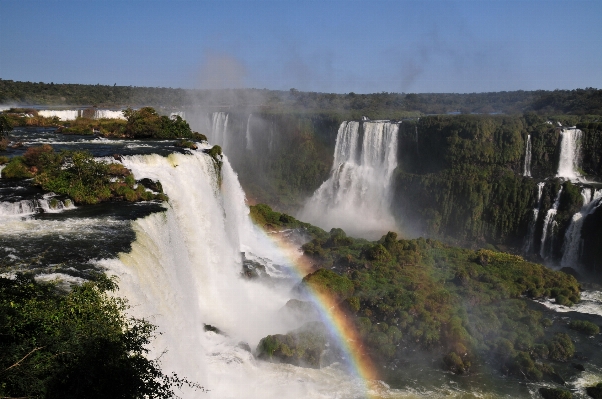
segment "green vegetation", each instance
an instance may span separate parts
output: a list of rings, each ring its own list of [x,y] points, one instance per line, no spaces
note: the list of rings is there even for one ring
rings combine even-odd
[[[583,320],[574,320],[569,323],[569,328],[580,332],[587,335],[596,335],[600,333],[600,327],[595,324],[591,322]]]
[[[250,206],[250,217],[256,225],[268,231],[275,230],[279,230],[299,228],[303,228],[312,238],[321,237],[328,237],[328,233],[318,227],[300,221],[289,215],[273,211],[267,204],[259,204]]]
[[[304,326],[285,335],[280,334],[276,335],[269,335],[260,341],[257,348],[257,357],[261,359],[297,365],[307,367],[317,368],[321,367],[320,360],[323,351],[329,342],[328,333],[324,325],[320,322],[312,322],[304,324]]]
[[[373,119],[384,118],[401,118],[419,114],[441,114],[456,112],[465,114],[502,112],[508,114],[514,114],[532,111],[544,114],[602,114],[602,91],[592,88],[570,90],[540,91],[517,91],[490,93],[455,94],[449,93],[410,94],[398,93],[346,94],[303,92],[293,89],[285,91],[250,89],[218,90],[187,90],[183,89],[97,85],[60,84],[37,82],[22,82],[0,79],[0,103],[19,103],[23,104],[123,106],[129,104],[141,104],[170,107],[182,107],[193,103],[207,107],[230,106],[244,107],[248,106],[261,107],[291,111],[316,112],[324,111],[341,113],[346,119],[358,119],[364,114]]]
[[[175,395],[174,389],[184,384],[203,390],[199,386],[175,375],[167,376],[161,371],[159,361],[149,359],[147,346],[153,338],[155,327],[144,320],[123,316],[128,306],[126,302],[109,294],[117,288],[115,282],[99,275],[96,282],[90,281],[74,287],[68,292],[61,292],[54,284],[38,283],[30,277],[19,274],[12,280],[0,276],[0,397],[57,398],[171,398]]]
[[[415,234],[422,234],[459,245],[485,248],[488,244],[520,251],[528,231],[537,197],[537,180],[556,175],[560,131],[555,122],[571,125],[581,123],[590,130],[584,130],[582,142],[583,173],[593,176],[602,176],[602,163],[599,155],[602,150],[602,130],[597,130],[600,116],[562,116],[545,118],[532,113],[521,116],[488,116],[472,115],[423,117],[418,121],[408,121],[400,124],[399,165],[394,176],[395,194],[393,209],[398,219]],[[541,208],[549,210],[562,184],[563,189],[556,221],[558,225],[556,237],[564,237],[572,216],[583,204],[580,188],[569,182],[549,180],[544,189]],[[522,177],[527,135],[531,135],[532,151],[532,178]],[[541,212],[536,222],[535,251],[539,251],[541,228],[546,212]],[[562,244],[554,247],[554,256],[559,258]]]
[[[519,256],[487,250],[476,251],[451,247],[430,239],[402,240],[392,231],[376,242],[350,238],[340,229],[332,229],[329,234],[313,234],[313,239],[303,246],[304,253],[311,258],[316,270],[305,277],[302,284],[333,297],[355,322],[370,355],[382,366],[404,356],[402,347],[417,348],[440,360],[443,367],[459,374],[467,373],[485,363],[493,363],[502,373],[532,380],[552,379],[556,376],[552,361],[566,361],[574,356],[575,348],[568,334],[548,331],[551,321],[535,310],[523,296],[534,298],[552,298],[569,306],[580,300],[579,286],[574,277],[524,260]],[[251,215],[263,225],[277,224],[282,216],[263,205],[251,207]],[[293,339],[292,334],[265,341],[275,347]]]
[[[50,145],[30,147],[22,157],[13,157],[2,171],[2,178],[33,178],[35,183],[46,191],[50,191],[70,197],[76,204],[93,204],[114,199],[119,199],[132,202],[144,200],[166,200],[166,196],[162,193],[154,194],[146,189],[144,185],[136,182],[131,172],[121,164],[113,163],[108,164],[102,161],[95,160],[90,153],[83,151],[63,151],[57,154]]]

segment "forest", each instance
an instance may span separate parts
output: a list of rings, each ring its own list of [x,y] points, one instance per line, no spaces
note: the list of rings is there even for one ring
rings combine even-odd
[[[325,112],[338,114],[345,119],[358,119],[365,115],[373,119],[385,118],[393,119],[422,114],[469,113],[488,114],[520,114],[531,111],[541,114],[570,114],[575,115],[602,114],[602,90],[591,88],[571,90],[537,91],[518,91],[483,93],[389,93],[357,94],[352,92],[345,94],[331,93],[303,92],[292,88],[287,91],[260,89],[241,89],[215,90],[98,85],[66,84],[35,82],[23,82],[0,79],[0,104],[16,105],[63,106],[131,107],[150,106],[158,108],[183,108],[194,105],[219,109],[265,108],[282,112]]]

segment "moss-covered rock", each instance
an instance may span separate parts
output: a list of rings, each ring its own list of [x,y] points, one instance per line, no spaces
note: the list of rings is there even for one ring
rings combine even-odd
[[[574,320],[569,323],[569,328],[587,335],[596,335],[600,333],[600,327],[595,324],[591,322],[584,320]]]
[[[329,340],[326,328],[321,322],[308,322],[302,327],[287,334],[269,335],[260,341],[257,348],[257,357],[268,361],[285,363],[307,367],[316,368],[323,366],[321,363],[322,354],[328,347]]]
[[[539,392],[544,399],[572,399],[573,397],[572,393],[566,390],[555,388],[549,388],[543,387],[539,389]]]

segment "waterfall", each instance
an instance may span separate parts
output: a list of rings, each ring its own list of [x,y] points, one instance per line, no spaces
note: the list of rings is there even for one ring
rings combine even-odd
[[[119,277],[119,295],[128,298],[131,315],[146,318],[158,327],[159,336],[152,343],[150,357],[161,357],[162,368],[166,374],[174,372],[206,387],[210,392],[200,396],[209,398],[315,398],[332,397],[342,391],[353,397],[361,396],[361,384],[339,369],[331,367],[317,370],[256,361],[243,342],[255,347],[260,339],[269,334],[286,333],[293,325],[284,323],[281,310],[290,297],[291,288],[298,280],[287,283],[288,279],[272,279],[270,285],[241,278],[241,251],[272,259],[276,263],[285,264],[286,260],[280,251],[255,229],[249,219],[244,194],[227,159],[223,162],[221,186],[212,159],[200,151],[194,151],[192,155],[172,154],[167,157],[152,155],[124,157],[124,163],[138,178],[159,179],[170,199],[165,212],[157,213],[131,223],[137,237],[129,253],[121,253],[118,259],[105,259],[98,262],[108,273]],[[199,393],[185,391],[177,393],[184,398],[199,398]],[[204,331],[205,323],[218,328],[226,334]]]
[[[582,225],[586,217],[594,212],[602,203],[602,189],[593,191],[589,188],[584,188],[581,193],[583,197],[584,201],[583,205],[580,211],[574,214],[571,220],[569,227],[566,232],[563,248],[563,256],[561,262],[561,266],[574,268],[579,265],[579,258],[581,254],[582,245],[581,234]]]
[[[252,141],[250,125],[252,116],[250,113],[247,121],[246,132],[246,149],[250,151],[253,149],[253,145]]]
[[[340,227],[350,234],[370,238],[378,238],[389,230],[398,230],[390,210],[392,196],[390,180],[397,165],[397,145],[399,124],[387,121],[367,121],[362,123],[363,134],[360,134],[360,122],[343,122],[339,128],[335,146],[333,167],[329,179],[323,183],[305,205],[299,217],[326,229]]]
[[[525,158],[524,167],[524,171],[523,176],[527,177],[531,177],[531,162],[532,156],[531,152],[532,150],[531,141],[531,137],[529,134],[527,137],[526,147]]]
[[[560,198],[562,191],[562,186],[559,190],[553,205],[548,211],[545,217],[544,222],[542,233],[540,252],[541,259],[546,259],[546,252],[545,248],[546,240],[551,233],[553,233],[554,221],[555,216],[559,205]]]
[[[574,128],[566,128],[561,131],[560,136],[560,152],[557,177],[562,177],[568,179],[575,180],[582,175],[579,172],[579,165],[580,147],[582,134],[581,130]]]
[[[228,128],[228,119],[229,115],[224,112],[212,112],[212,124],[210,141],[215,144],[221,146],[224,151],[226,149]]]
[[[540,210],[541,206],[541,201],[544,185],[545,187],[545,182],[541,182],[536,186],[538,187],[537,206],[533,208],[533,214],[532,219],[529,225],[529,233],[523,249],[523,253],[528,254],[531,250],[533,243],[536,225]]]
[[[95,110],[94,115],[94,119],[120,119],[124,120],[126,119],[121,110],[116,111],[110,110]]]
[[[23,200],[15,202],[0,202],[0,217],[22,217],[34,215],[40,213],[58,213],[64,211],[64,210],[75,209],[73,202],[69,200],[63,201],[51,198],[52,197],[47,195],[41,199]]]
[[[57,117],[63,121],[75,120],[79,115],[79,110],[41,110],[37,112],[39,116],[49,118],[53,117]]]

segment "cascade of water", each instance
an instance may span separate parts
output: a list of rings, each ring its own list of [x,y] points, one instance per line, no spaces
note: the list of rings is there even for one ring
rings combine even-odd
[[[173,154],[165,158],[157,155],[124,157],[124,163],[136,176],[160,180],[166,193],[170,198],[167,210],[132,222],[137,236],[130,253],[120,255],[119,259],[105,259],[98,263],[119,278],[119,294],[128,298],[133,316],[149,318],[161,334],[152,344],[150,356],[160,356],[165,373],[175,372],[201,384],[210,390],[207,398],[272,398],[297,397],[321,398],[343,389],[353,398],[359,395],[354,381],[337,369],[312,370],[286,365],[257,362],[241,342],[256,346],[260,338],[269,334],[284,333],[292,328],[283,321],[281,309],[288,299],[293,282],[280,279],[269,286],[241,278],[241,250],[247,252],[252,249],[259,256],[266,256],[282,264],[286,261],[279,250],[269,244],[263,235],[257,233],[250,221],[242,190],[236,176],[225,157],[222,167],[221,187],[212,158],[198,150],[191,155]],[[219,328],[225,335],[203,330],[206,323]],[[198,397],[198,393],[183,391],[180,395],[184,397]],[[338,382],[332,387],[331,378]]]
[[[247,119],[246,134],[245,136],[246,140],[246,149],[250,151],[253,149],[253,144],[251,134],[250,124],[251,122],[252,114],[249,114],[248,121]]]
[[[566,128],[561,131],[560,136],[560,152],[557,177],[562,177],[568,179],[574,180],[581,176],[579,172],[579,165],[580,147],[582,134],[581,130],[574,128]]]
[[[529,135],[528,134],[527,138],[525,155],[524,170],[523,176],[527,177],[531,177],[531,161],[532,157],[531,150],[531,136]]]
[[[61,121],[75,120],[79,114],[79,110],[41,110],[37,112],[39,116],[50,118],[51,117],[58,117]]]
[[[363,138],[360,144],[360,124],[356,122],[343,122],[339,128],[335,147],[333,167],[329,179],[325,181],[308,201],[301,212],[301,218],[324,228],[340,227],[352,235],[376,238],[390,230],[398,230],[390,211],[390,202],[392,197],[390,180],[397,163],[397,145],[399,124],[386,121],[363,121]]]
[[[559,190],[553,205],[548,211],[545,217],[544,222],[542,233],[540,252],[541,259],[546,259],[546,246],[545,246],[548,235],[551,235],[549,230],[553,231],[554,224],[554,220],[559,204],[560,198],[562,191],[562,186]]]
[[[563,246],[563,256],[561,260],[561,265],[564,267],[577,267],[579,264],[579,258],[581,251],[582,242],[581,237],[581,231],[585,218],[596,210],[602,203],[602,189],[593,191],[589,188],[583,188],[582,193],[584,201],[583,205],[580,211],[574,214],[572,218],[569,226],[565,234],[565,238]]]
[[[124,120],[126,119],[121,110],[116,111],[110,110],[96,110],[94,114],[94,119],[120,119]]]
[[[530,252],[533,245],[534,236],[535,232],[536,224],[539,214],[541,206],[541,201],[544,185],[545,187],[545,182],[541,182],[536,186],[538,187],[537,206],[533,208],[533,214],[532,219],[529,226],[529,233],[527,239],[523,248],[523,253],[527,254]]]
[[[211,142],[221,146],[224,151],[226,148],[227,141],[228,121],[229,115],[224,112],[213,112],[212,117]]]
[[[72,202],[68,200],[65,202],[47,197],[42,199],[23,200],[16,202],[0,202],[0,217],[19,217],[30,216],[39,213],[56,213],[71,209],[76,209]]]

